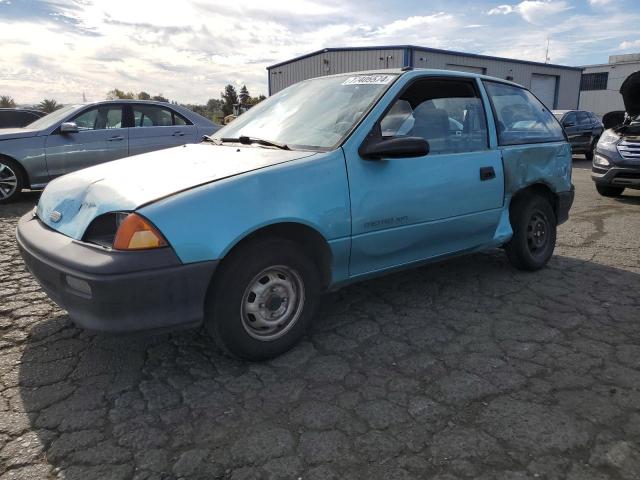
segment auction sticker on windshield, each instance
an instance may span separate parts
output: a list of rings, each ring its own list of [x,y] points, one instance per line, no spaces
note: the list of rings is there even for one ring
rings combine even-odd
[[[360,76],[355,76],[347,78],[341,85],[365,85],[367,84],[382,85],[390,83],[394,77],[393,75],[364,75]]]

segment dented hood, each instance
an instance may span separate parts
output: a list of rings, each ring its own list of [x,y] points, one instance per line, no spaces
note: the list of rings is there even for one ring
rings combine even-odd
[[[625,109],[629,116],[633,117],[640,114],[640,70],[628,76],[621,86],[620,91],[623,98]]]
[[[113,211],[131,211],[151,202],[194,187],[265,167],[313,155],[313,152],[288,151],[257,147],[218,146],[203,143],[172,148],[118,160],[75,172],[53,180],[43,192],[37,206],[37,216],[48,226],[74,239],[81,239],[86,229],[93,219],[102,214]]]

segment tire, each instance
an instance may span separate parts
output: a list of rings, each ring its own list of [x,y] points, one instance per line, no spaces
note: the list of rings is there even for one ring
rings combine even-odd
[[[25,183],[23,178],[22,171],[19,166],[14,160],[4,157],[0,157],[0,204],[8,203],[17,199],[20,195]]]
[[[585,152],[585,157],[587,161],[592,162],[593,162],[594,154],[594,152],[593,147],[592,149]]]
[[[535,271],[545,266],[551,257],[555,248],[557,223],[556,216],[548,198],[535,194],[528,193],[515,198],[510,207],[510,219],[514,237],[505,245],[506,254],[512,265],[521,270]]]
[[[596,148],[599,138],[596,138],[591,142],[589,150],[585,152],[585,157],[587,161],[592,162],[593,162],[595,148]]]
[[[609,186],[596,184],[596,189],[601,196],[608,197],[619,197],[624,191],[626,187]]]
[[[210,287],[205,308],[205,328],[221,348],[231,355],[252,361],[261,361],[281,355],[296,345],[305,334],[313,318],[320,294],[321,286],[320,276],[316,266],[299,245],[288,240],[276,238],[257,239],[240,248],[223,261]]]

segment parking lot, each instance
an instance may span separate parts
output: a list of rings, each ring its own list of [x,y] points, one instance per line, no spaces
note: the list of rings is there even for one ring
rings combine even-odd
[[[74,328],[65,313],[49,301],[24,269],[13,238],[17,217],[32,208],[38,196],[30,193],[22,202],[0,208],[0,479],[195,479],[199,478],[408,479],[640,479],[640,192],[627,192],[621,199],[600,198],[589,177],[589,164],[576,156],[574,167],[576,198],[569,222],[561,226],[555,255],[547,268],[532,274],[513,269],[500,249],[369,281],[326,295],[312,335],[291,352],[268,363],[252,364],[225,358],[199,330],[151,336],[112,336],[89,333]]]

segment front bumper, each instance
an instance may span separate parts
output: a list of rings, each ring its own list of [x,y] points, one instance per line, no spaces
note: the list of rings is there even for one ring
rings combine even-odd
[[[55,303],[67,310],[71,319],[80,326],[91,330],[120,332],[196,326],[202,322],[206,294],[218,261],[212,261],[182,264],[171,248],[131,252],[111,251],[76,241],[49,228],[30,213],[19,219],[16,235],[18,246],[28,269],[36,278],[44,290]]]
[[[600,185],[622,187],[640,189],[640,165],[636,167],[619,167],[615,166],[607,169],[594,166],[592,168],[591,178],[595,183]]]

